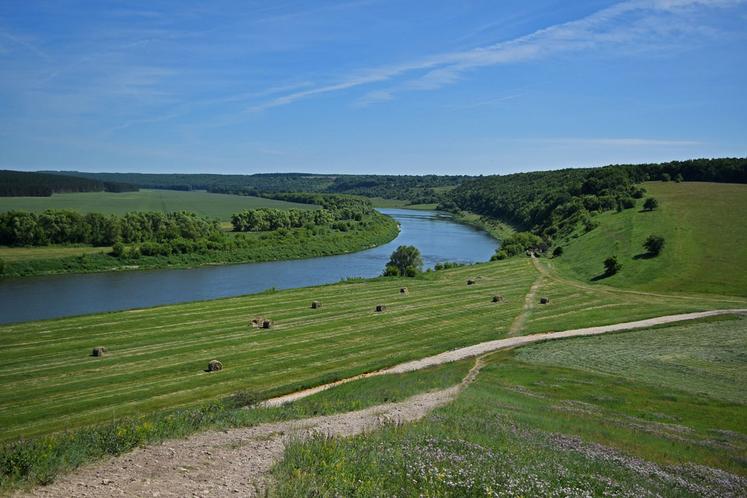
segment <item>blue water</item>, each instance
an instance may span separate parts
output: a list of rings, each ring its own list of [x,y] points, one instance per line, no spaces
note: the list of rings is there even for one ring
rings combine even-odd
[[[439,262],[452,261],[464,263],[487,261],[497,248],[498,243],[484,232],[453,221],[446,214],[437,212],[390,209],[379,210],[395,218],[402,228],[399,236],[391,242],[373,249],[350,254],[299,260],[220,266],[211,266],[192,269],[135,271],[37,277],[0,280],[0,323],[7,323],[144,307],[256,293],[271,288],[283,289],[331,283],[350,277],[371,277],[380,275],[392,251],[399,245],[415,245],[421,252],[427,269]]]

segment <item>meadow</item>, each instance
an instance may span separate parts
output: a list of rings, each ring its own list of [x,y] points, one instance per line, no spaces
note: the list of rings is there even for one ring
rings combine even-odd
[[[747,423],[743,416],[747,397],[739,387],[747,383],[747,373],[738,354],[747,347],[747,318],[733,318],[602,336],[549,342],[490,355],[476,380],[455,401],[417,423],[392,427],[348,439],[317,438],[292,444],[275,470],[279,496],[335,495],[342,496],[558,496],[577,495],[740,496],[746,492]],[[704,375],[693,386],[693,375]],[[613,353],[608,363],[606,352]]]
[[[739,184],[694,182],[648,182],[643,184],[647,191],[646,195],[657,199],[660,207],[650,212],[642,212],[642,199],[636,208],[617,212],[604,212],[593,219],[599,225],[588,233],[564,243],[564,254],[552,262],[564,276],[591,283],[603,273],[603,259],[616,254],[623,267],[619,273],[596,281],[607,285],[624,288],[673,292],[684,290],[695,293],[711,293],[747,296],[747,272],[741,270],[747,267],[747,232],[744,221],[747,204],[747,185]],[[664,249],[658,257],[649,257],[641,244],[651,234],[659,235],[665,238]]]
[[[161,212],[188,211],[225,221],[230,220],[231,215],[242,210],[258,208],[299,209],[315,209],[319,206],[255,197],[213,193],[198,191],[181,191],[152,189],[142,189],[137,192],[110,193],[106,192],[71,193],[55,194],[50,197],[0,197],[0,211],[18,210],[22,211],[39,212],[49,209],[68,209],[84,213],[93,212],[122,215],[134,211],[154,211]]]
[[[538,305],[539,294],[525,299],[532,283],[547,278],[527,257],[427,273],[416,279],[382,278],[203,302],[19,324],[0,327],[0,360],[6,367],[0,374],[0,439],[7,441],[95,423],[123,416],[188,405],[246,389],[263,398],[390,366],[401,362],[508,335],[606,324],[675,313],[716,308],[747,307],[747,300],[734,298],[727,302],[718,297],[687,299],[645,295],[581,285],[609,307],[579,305],[578,288],[571,288],[568,300],[552,293],[550,305]],[[257,314],[274,320],[273,329],[259,330],[249,327],[249,320]],[[210,359],[222,360],[226,369],[217,373],[204,372]],[[105,345],[111,352],[103,358],[90,357],[91,347]],[[322,300],[322,309],[310,310],[311,300]],[[505,303],[491,303],[494,294],[504,295]],[[377,303],[387,305],[386,313],[373,312]],[[398,292],[403,284],[411,291],[405,296]],[[476,279],[476,285],[466,285],[468,278]],[[542,320],[545,313],[558,319]]]

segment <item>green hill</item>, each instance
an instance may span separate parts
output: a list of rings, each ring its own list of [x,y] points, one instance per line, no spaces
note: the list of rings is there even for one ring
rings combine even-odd
[[[747,185],[737,184],[694,182],[649,182],[644,184],[648,195],[659,201],[659,208],[648,213],[641,210],[643,200],[638,201],[637,207],[619,212],[605,212],[593,218],[599,225],[588,233],[562,244],[564,251],[562,256],[551,261],[564,276],[624,288],[653,291],[701,293],[747,296],[747,225],[744,221],[747,205]],[[659,256],[649,257],[642,245],[646,238],[653,234],[665,237],[665,246]],[[603,271],[603,259],[616,255],[623,267],[619,273],[607,278],[600,278]]]

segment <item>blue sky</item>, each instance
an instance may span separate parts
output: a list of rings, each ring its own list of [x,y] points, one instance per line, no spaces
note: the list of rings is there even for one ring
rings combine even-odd
[[[518,1],[397,1],[381,0],[252,2],[5,0],[0,3],[0,169],[76,169],[86,171],[195,172],[451,173],[490,174],[553,168],[719,156],[747,156],[747,2],[738,0]]]

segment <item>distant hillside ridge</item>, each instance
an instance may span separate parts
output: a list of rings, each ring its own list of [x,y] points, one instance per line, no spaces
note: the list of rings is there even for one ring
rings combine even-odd
[[[48,197],[55,193],[98,192],[104,191],[109,192],[119,192],[138,191],[138,187],[126,183],[85,178],[74,176],[33,172],[24,172],[8,170],[0,170],[0,197]]]

